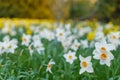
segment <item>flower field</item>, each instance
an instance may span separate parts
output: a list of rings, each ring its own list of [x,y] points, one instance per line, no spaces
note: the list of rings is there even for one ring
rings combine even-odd
[[[75,22],[71,21],[65,22],[57,22],[50,20],[42,20],[16,19],[0,19],[0,80],[120,80],[120,26],[112,24],[112,22],[108,23],[102,23],[95,21],[89,21]]]

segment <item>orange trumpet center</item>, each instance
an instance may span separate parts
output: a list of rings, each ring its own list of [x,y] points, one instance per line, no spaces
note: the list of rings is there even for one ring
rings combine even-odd
[[[105,60],[107,58],[107,54],[103,53],[101,55],[101,59]]]
[[[85,62],[82,62],[82,66],[85,67],[87,67],[88,66],[87,62],[83,61]]]

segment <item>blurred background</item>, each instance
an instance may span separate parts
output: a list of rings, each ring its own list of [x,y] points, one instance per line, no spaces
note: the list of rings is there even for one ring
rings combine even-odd
[[[116,24],[120,24],[120,0],[0,0],[0,18],[22,18],[39,19],[45,19],[62,20],[67,20],[69,19],[81,21],[79,20],[91,20],[95,19],[100,21],[103,22],[109,22],[111,21],[115,23]]]

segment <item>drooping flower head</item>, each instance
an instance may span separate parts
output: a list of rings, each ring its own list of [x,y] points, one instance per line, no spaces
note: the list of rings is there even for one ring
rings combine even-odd
[[[52,66],[56,63],[51,59],[47,65],[46,73],[47,72],[53,73],[52,72],[51,70]]]

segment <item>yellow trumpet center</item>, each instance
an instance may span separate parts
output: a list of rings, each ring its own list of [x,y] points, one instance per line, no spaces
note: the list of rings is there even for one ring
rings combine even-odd
[[[112,36],[113,39],[117,39],[116,38],[115,34],[114,36]]]
[[[72,60],[73,58],[73,56],[71,55],[69,55],[69,59]]]
[[[9,47],[10,48],[12,48],[11,44]]]
[[[48,64],[48,68],[51,68],[53,66],[50,64]]]
[[[77,49],[78,45],[77,44],[74,45]]]
[[[25,43],[27,40],[26,38],[22,38],[22,39]]]
[[[63,36],[63,33],[59,33],[60,36]]]

